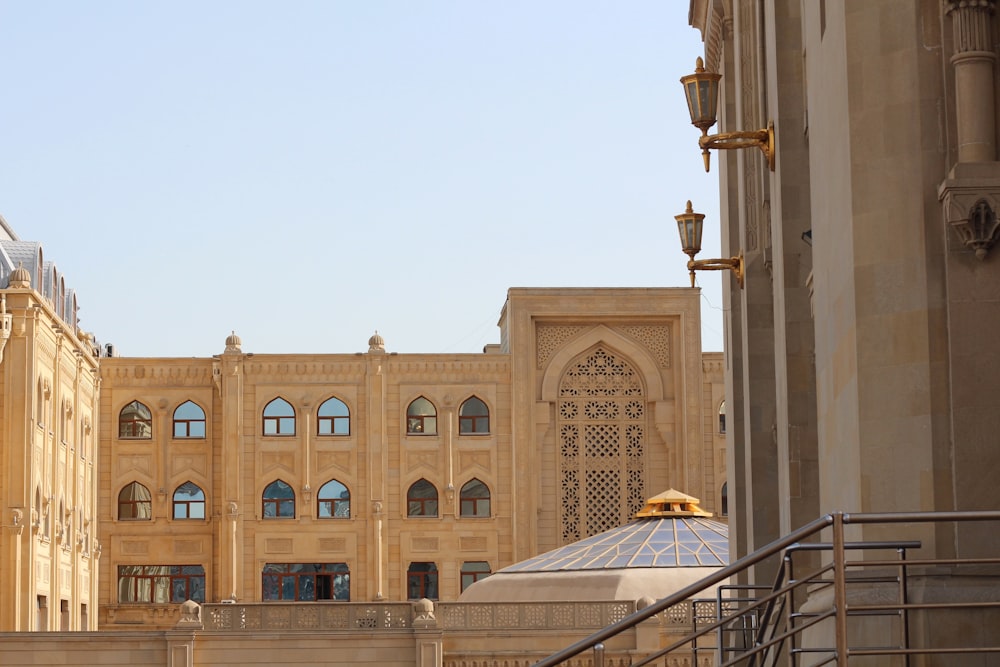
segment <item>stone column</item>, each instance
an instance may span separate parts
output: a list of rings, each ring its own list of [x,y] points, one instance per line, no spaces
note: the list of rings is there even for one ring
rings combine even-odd
[[[220,395],[220,407],[222,418],[221,446],[222,454],[222,476],[221,487],[216,495],[221,500],[218,542],[220,554],[220,570],[217,574],[216,594],[221,598],[242,599],[248,596],[242,589],[241,575],[243,571],[243,551],[240,544],[242,532],[240,508],[244,502],[242,476],[245,457],[243,437],[243,424],[244,358],[239,337],[234,333],[227,338],[225,350],[213,369],[213,376]]]
[[[990,162],[996,159],[995,135],[994,72],[995,53],[992,47],[993,17],[995,10],[995,0],[954,0],[946,3],[945,12],[952,20],[954,51],[951,61],[955,76],[958,162]]]

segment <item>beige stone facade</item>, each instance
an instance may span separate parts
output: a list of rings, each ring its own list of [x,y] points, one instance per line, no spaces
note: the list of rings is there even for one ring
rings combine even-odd
[[[396,601],[425,597],[453,601],[470,581],[520,560],[627,522],[652,494],[674,486],[702,499],[705,509],[718,512],[726,476],[718,414],[723,395],[721,354],[700,352],[699,291],[688,289],[511,289],[499,323],[501,342],[478,354],[397,354],[376,334],[363,354],[275,355],[248,351],[234,334],[220,355],[201,359],[101,358],[99,523],[103,548],[99,584],[101,628],[172,627],[180,598],[241,602],[309,600]]]
[[[690,21],[704,36],[706,69],[723,74],[717,132],[761,129],[774,122],[777,150],[773,172],[757,150],[716,151],[712,163],[721,183],[723,256],[745,254],[745,287],[726,279],[724,286],[732,554],[741,557],[823,513],[1000,509],[1000,495],[991,473],[1000,466],[997,351],[988,341],[1000,316],[997,209],[1000,172],[996,144],[998,18],[994,1],[888,0],[803,1],[692,0]],[[971,557],[996,553],[1000,537],[992,526],[977,525],[959,530],[944,524],[939,528],[908,528],[891,534],[921,540],[929,557]],[[975,599],[997,599],[996,578],[980,580]],[[880,530],[870,526],[852,531],[852,538],[880,539]],[[768,566],[756,574],[765,582],[774,568]],[[697,151],[695,130],[691,130],[691,153]]]
[[[100,553],[97,516],[98,474],[97,462],[98,365],[92,340],[77,326],[75,294],[66,285],[56,266],[45,258],[39,243],[21,241],[0,217],[0,273],[5,287],[0,293],[0,526],[0,630],[95,630],[97,626],[97,564]]]

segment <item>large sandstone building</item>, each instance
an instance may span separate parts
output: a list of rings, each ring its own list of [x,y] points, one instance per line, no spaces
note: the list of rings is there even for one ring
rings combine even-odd
[[[172,628],[184,600],[257,602],[455,600],[466,586],[510,564],[626,523],[659,491],[677,486],[702,499],[706,510],[724,511],[726,489],[721,354],[700,351],[699,292],[691,289],[511,289],[500,322],[500,342],[476,354],[395,354],[377,333],[364,353],[279,355],[244,351],[240,337],[230,334],[220,354],[199,359],[113,357],[77,326],[75,297],[37,243],[21,242],[5,224],[6,239],[0,241],[3,403],[0,493],[5,515],[1,552],[0,631]]]

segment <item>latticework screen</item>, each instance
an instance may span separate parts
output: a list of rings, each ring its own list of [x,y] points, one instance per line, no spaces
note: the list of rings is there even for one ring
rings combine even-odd
[[[558,425],[562,499],[562,542],[567,544],[618,526],[630,520],[644,505],[646,498],[644,473],[645,465],[645,406],[643,385],[639,375],[629,363],[599,346],[577,359],[564,374],[559,389]]]

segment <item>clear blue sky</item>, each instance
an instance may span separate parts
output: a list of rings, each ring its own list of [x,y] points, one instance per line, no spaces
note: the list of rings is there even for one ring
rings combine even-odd
[[[509,287],[582,286],[688,286],[674,218],[689,198],[707,217],[703,257],[719,256],[717,171],[705,174],[678,80],[704,51],[698,31],[687,26],[687,0],[503,0],[365,0],[0,1],[0,82],[0,213],[23,239],[39,241],[78,294],[82,327],[128,356],[207,356],[221,352],[231,329],[241,335],[244,352],[363,352],[375,328],[395,352],[477,352],[500,339],[496,324]],[[704,348],[722,350],[721,288],[718,275],[701,273]]]

